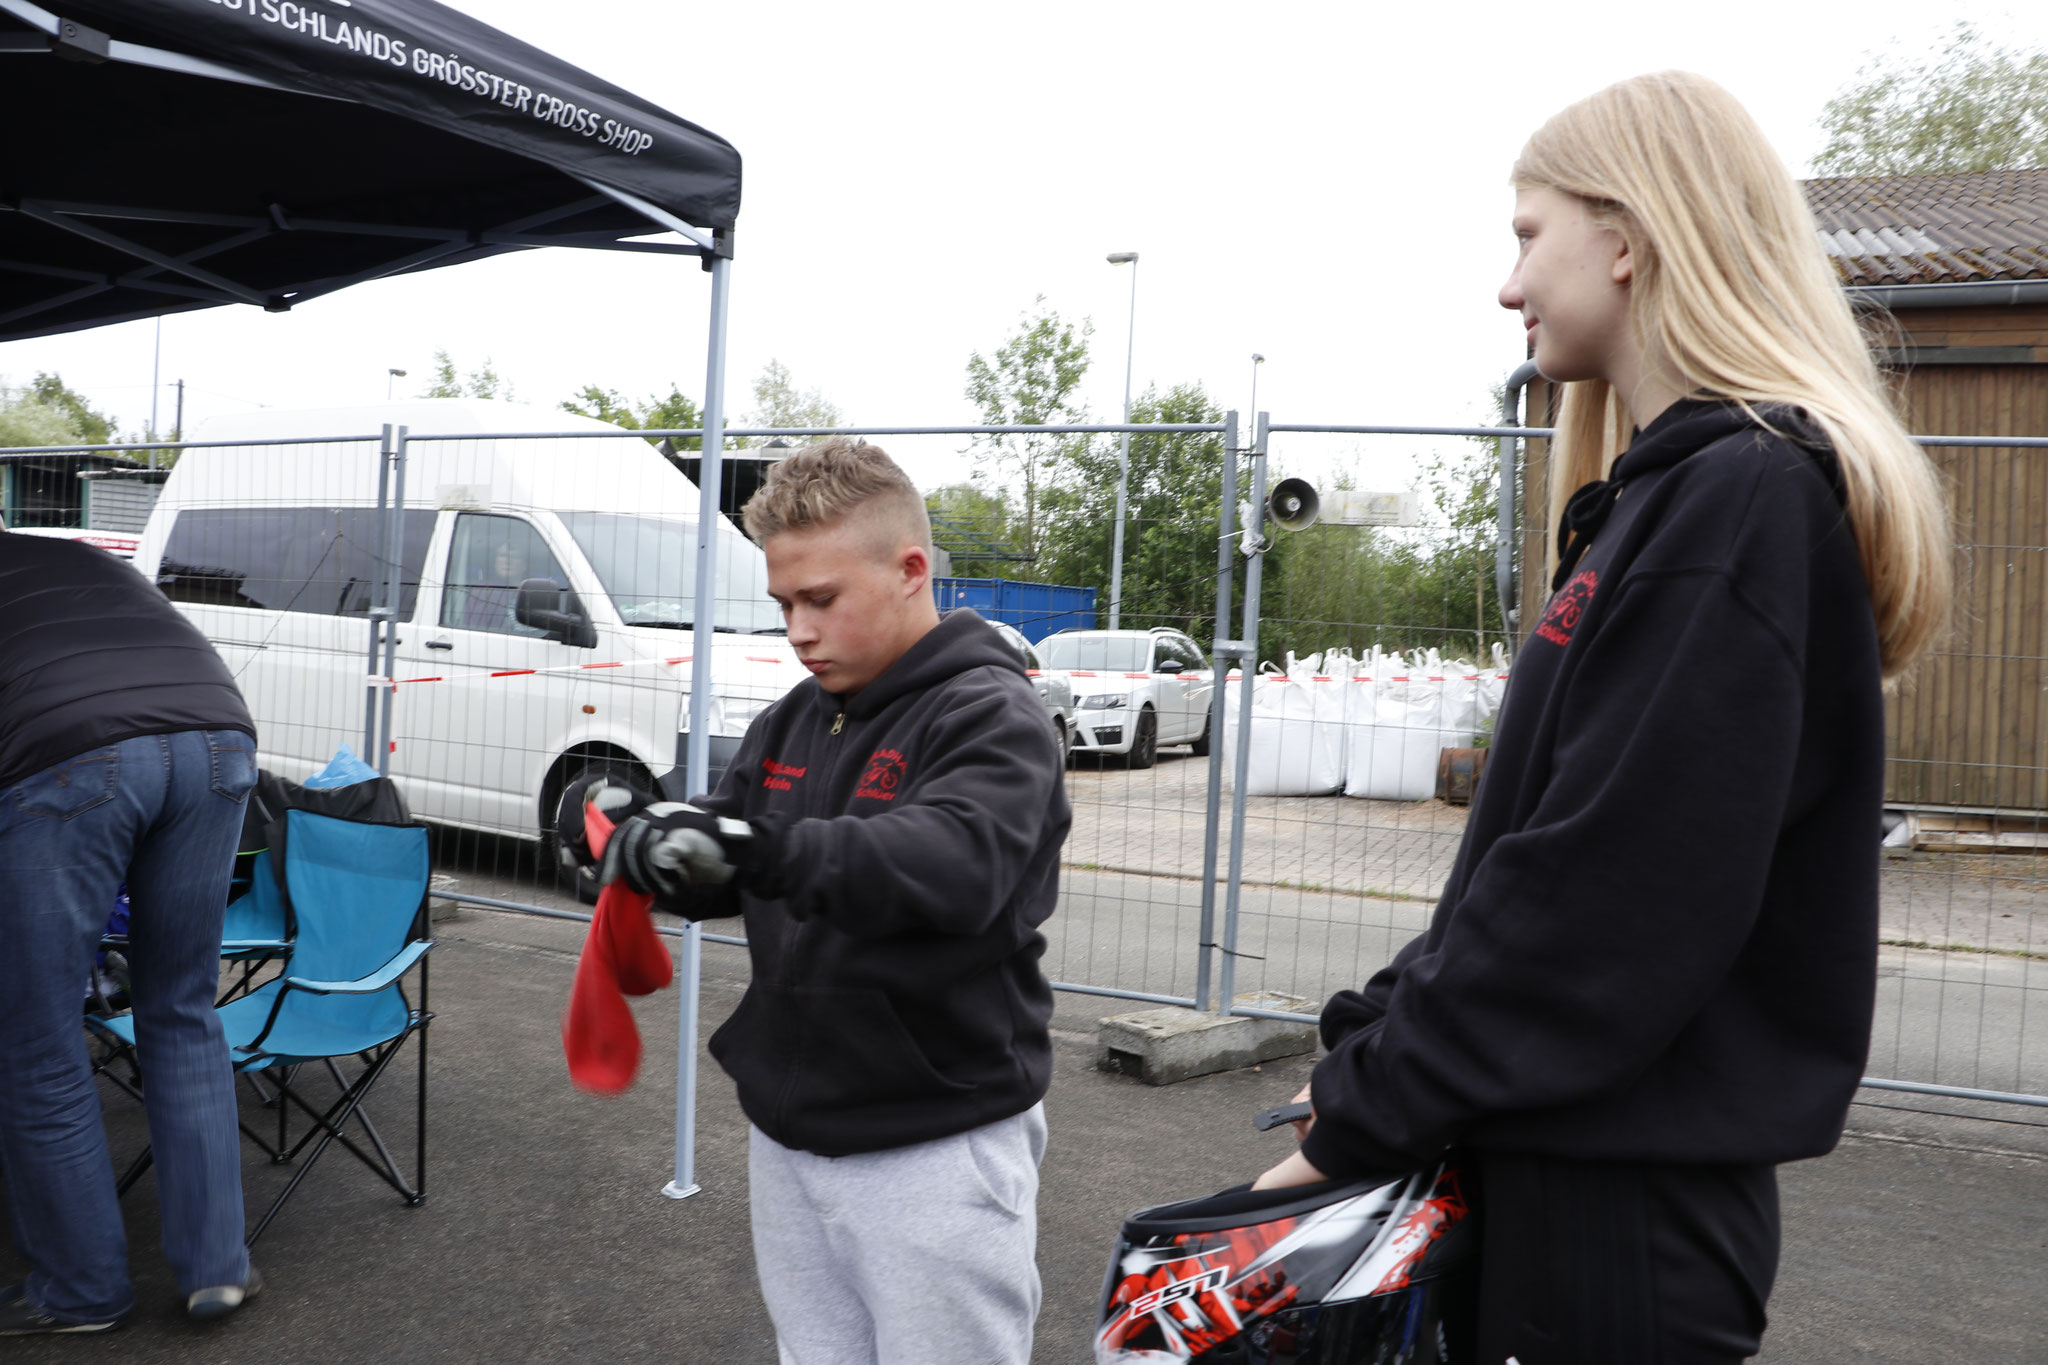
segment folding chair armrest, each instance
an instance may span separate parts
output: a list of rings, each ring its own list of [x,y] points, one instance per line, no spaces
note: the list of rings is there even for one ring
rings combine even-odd
[[[107,1040],[119,1043],[127,1042],[112,1025],[112,1019],[120,1016],[112,1016],[95,1013],[85,1015],[84,1022],[87,1028],[96,1035]]]
[[[436,945],[433,940],[420,940],[411,943],[380,969],[369,976],[354,981],[319,981],[289,975],[284,979],[290,988],[318,994],[368,994],[387,988]]]

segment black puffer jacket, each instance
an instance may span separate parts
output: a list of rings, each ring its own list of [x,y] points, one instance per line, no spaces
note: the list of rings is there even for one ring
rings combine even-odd
[[[209,642],[136,569],[107,552],[76,541],[0,532],[0,790],[85,751],[138,737],[189,730],[232,730],[255,736],[253,721],[225,664]]]

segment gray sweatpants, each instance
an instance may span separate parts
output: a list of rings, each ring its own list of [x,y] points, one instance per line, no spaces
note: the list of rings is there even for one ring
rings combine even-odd
[[[1027,1365],[1042,1291],[1035,1260],[1037,1174],[1047,1138],[1043,1104],[1016,1116],[948,1138],[880,1152],[835,1158],[787,1149],[753,1128],[750,1137],[751,1216],[757,1271],[786,1365]]]

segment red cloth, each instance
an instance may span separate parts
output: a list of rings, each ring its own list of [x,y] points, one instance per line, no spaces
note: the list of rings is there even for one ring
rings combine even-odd
[[[571,1078],[578,1087],[599,1094],[618,1094],[631,1087],[641,1054],[641,1039],[624,995],[645,995],[671,984],[674,968],[673,960],[658,938],[649,913],[652,896],[633,891],[622,879],[603,887],[580,960],[563,1024],[563,1043]],[[593,855],[600,857],[614,827],[597,809],[585,807],[586,837]]]

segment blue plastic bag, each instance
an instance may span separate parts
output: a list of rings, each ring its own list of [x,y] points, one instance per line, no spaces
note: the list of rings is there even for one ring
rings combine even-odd
[[[318,773],[304,781],[301,785],[307,788],[322,789],[338,788],[377,778],[378,772],[357,756],[349,745],[343,744],[327,765]]]

